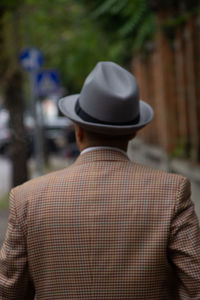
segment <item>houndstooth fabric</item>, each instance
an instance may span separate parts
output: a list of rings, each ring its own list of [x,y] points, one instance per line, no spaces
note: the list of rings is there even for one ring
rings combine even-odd
[[[79,299],[136,299],[140,300],[193,299],[200,299],[200,232],[197,218],[195,214],[193,204],[190,199],[190,186],[188,180],[180,176],[153,169],[130,162],[126,156],[117,151],[103,149],[82,154],[73,165],[68,168],[30,181],[12,190],[10,198],[10,213],[7,234],[0,254],[0,299],[34,299],[34,295],[40,300]]]

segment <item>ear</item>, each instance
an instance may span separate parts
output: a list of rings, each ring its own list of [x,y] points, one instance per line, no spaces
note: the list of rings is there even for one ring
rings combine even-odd
[[[76,140],[79,144],[80,143],[83,141],[84,136],[84,132],[83,128],[76,124],[75,123],[75,128]]]
[[[84,131],[82,127],[78,127],[78,136],[80,141],[82,142],[84,137]]]
[[[134,139],[136,137],[137,133],[136,131],[131,134],[131,139],[130,140]]]
[[[136,137],[137,133],[137,131],[135,131],[132,136],[132,140],[133,139]]]

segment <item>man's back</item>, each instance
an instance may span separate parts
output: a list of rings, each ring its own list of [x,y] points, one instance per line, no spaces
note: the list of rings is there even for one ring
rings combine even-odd
[[[200,256],[196,249],[200,244],[200,234],[198,230],[197,221],[190,198],[190,191],[188,183],[183,177],[155,170],[130,162],[126,156],[114,150],[98,150],[82,154],[75,163],[69,168],[32,181],[14,190],[11,200],[11,210],[15,211],[18,225],[17,231],[18,239],[20,232],[24,243],[24,249],[19,249],[21,257],[27,251],[28,259],[29,277],[36,289],[37,300],[44,299],[171,299],[185,299],[200,299]],[[170,273],[177,274],[176,293],[170,290]],[[27,267],[26,261],[18,262],[18,273]],[[9,247],[9,238],[3,247]],[[20,286],[20,276],[18,281],[16,288]],[[14,293],[20,292],[19,287]]]

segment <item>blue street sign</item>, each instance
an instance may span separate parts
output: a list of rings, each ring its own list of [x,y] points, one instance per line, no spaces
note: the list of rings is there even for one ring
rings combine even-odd
[[[41,96],[47,96],[58,91],[60,87],[60,79],[57,71],[55,70],[45,70],[43,71],[39,71],[37,74],[35,84],[35,89],[36,95]]]
[[[23,50],[19,58],[21,66],[27,71],[31,72],[32,71],[38,70],[42,65],[44,61],[44,58],[42,54],[39,49],[35,48],[28,48],[24,50]]]

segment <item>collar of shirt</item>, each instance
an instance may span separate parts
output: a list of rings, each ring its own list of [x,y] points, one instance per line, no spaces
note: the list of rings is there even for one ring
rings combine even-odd
[[[105,150],[103,149],[108,150],[114,150],[120,152],[126,156],[127,156],[127,153],[121,149],[120,149],[116,147],[102,146],[98,146],[96,147],[90,147],[86,148],[80,153],[81,155],[88,152],[96,150],[103,150],[101,149]]]

